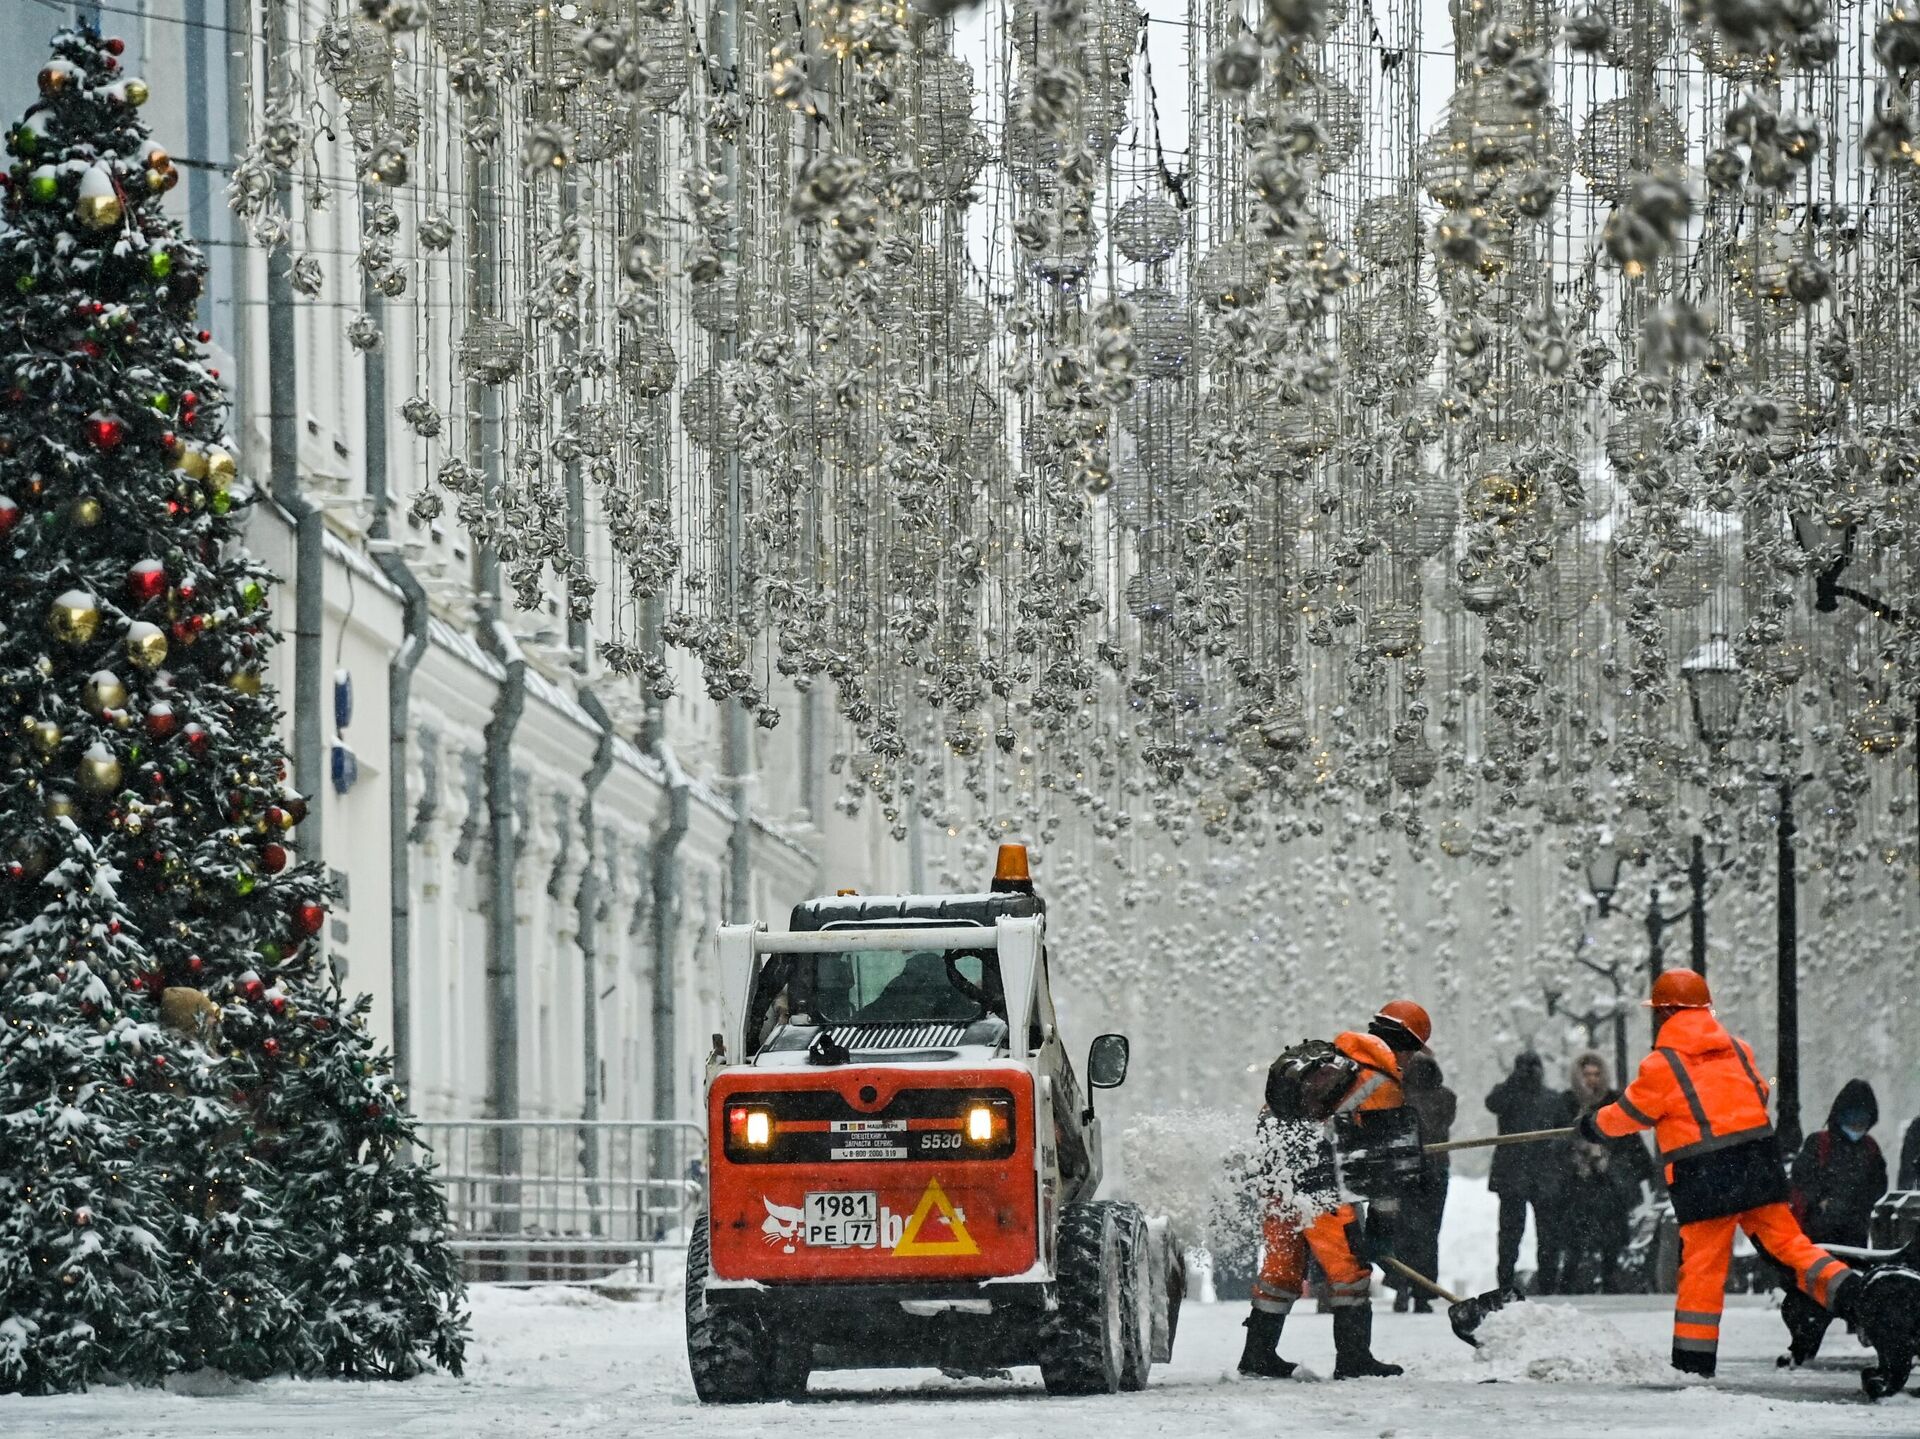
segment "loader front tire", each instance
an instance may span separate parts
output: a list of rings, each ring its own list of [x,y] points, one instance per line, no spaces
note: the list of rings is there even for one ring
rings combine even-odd
[[[708,1304],[705,1289],[710,1263],[708,1218],[697,1219],[689,1243],[686,1269],[685,1314],[688,1363],[697,1397],[704,1403],[760,1402],[775,1397],[762,1327],[751,1313]]]
[[[1040,1367],[1047,1392],[1056,1395],[1112,1394],[1120,1391],[1128,1360],[1127,1334],[1137,1310],[1119,1210],[1129,1207],[1105,1202],[1069,1204],[1062,1208],[1056,1250],[1057,1308],[1044,1318],[1040,1341]]]

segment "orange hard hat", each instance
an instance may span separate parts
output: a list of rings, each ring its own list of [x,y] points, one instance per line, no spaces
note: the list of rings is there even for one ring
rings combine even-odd
[[[1644,1005],[1658,1009],[1707,1009],[1713,1004],[1705,977],[1691,969],[1677,968],[1667,970],[1658,975],[1653,984],[1650,996]]]
[[[1428,1012],[1418,1003],[1405,999],[1396,999],[1382,1006],[1374,1018],[1374,1026],[1382,1028],[1405,1030],[1423,1047],[1431,1040],[1432,1024]]]

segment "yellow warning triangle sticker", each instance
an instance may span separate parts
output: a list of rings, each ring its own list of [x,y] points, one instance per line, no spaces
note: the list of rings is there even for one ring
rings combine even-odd
[[[936,1179],[931,1179],[892,1253],[896,1257],[953,1257],[978,1255],[980,1250],[967,1231],[964,1221],[951,1203]],[[952,1237],[948,1239],[922,1241],[919,1236],[926,1221],[936,1209],[949,1228]]]

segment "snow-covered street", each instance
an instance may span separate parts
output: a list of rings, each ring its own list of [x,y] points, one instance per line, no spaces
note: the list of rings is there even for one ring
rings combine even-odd
[[[485,1436],[780,1436],[1002,1436],[1317,1435],[1417,1439],[1421,1436],[1736,1436],[1740,1438],[1911,1435],[1920,1429],[1920,1401],[1905,1395],[1872,1407],[1859,1398],[1852,1343],[1838,1338],[1817,1368],[1792,1374],[1774,1369],[1784,1331],[1764,1301],[1736,1298],[1728,1318],[1719,1379],[1712,1386],[1678,1382],[1664,1364],[1668,1311],[1663,1297],[1582,1301],[1577,1310],[1535,1305],[1524,1337],[1470,1351],[1452,1338],[1443,1316],[1378,1315],[1376,1351],[1409,1367],[1402,1381],[1251,1383],[1232,1376],[1242,1305],[1188,1305],[1174,1364],[1157,1370],[1147,1394],[1087,1399],[1048,1399],[1033,1372],[1016,1371],[1008,1381],[954,1381],[923,1371],[817,1375],[806,1402],[735,1409],[704,1408],[693,1397],[683,1356],[678,1301],[622,1303],[578,1292],[477,1289],[468,1375],[398,1384],[183,1382],[166,1392],[99,1389],[79,1398],[0,1398],[0,1433],[18,1439],[262,1436],[415,1436],[420,1439],[481,1439]],[[1284,1352],[1323,1376],[1333,1365],[1328,1320],[1303,1311],[1289,1326]]]

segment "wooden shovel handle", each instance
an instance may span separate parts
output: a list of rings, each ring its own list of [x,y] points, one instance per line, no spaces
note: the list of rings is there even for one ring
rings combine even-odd
[[[1461,1298],[1443,1288],[1435,1281],[1417,1272],[1395,1257],[1389,1256],[1382,1261],[1386,1267],[1421,1287],[1449,1304],[1457,1304],[1463,1302]]]
[[[1422,1146],[1425,1154],[1438,1154],[1476,1148],[1493,1147],[1570,1138],[1578,1132],[1573,1126],[1543,1130],[1512,1133],[1496,1136],[1442,1142]]]

